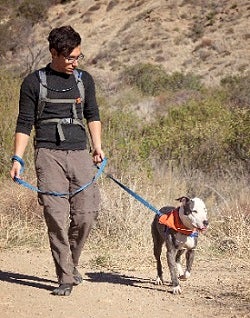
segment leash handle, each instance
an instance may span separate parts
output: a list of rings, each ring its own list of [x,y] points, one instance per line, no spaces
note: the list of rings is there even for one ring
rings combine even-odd
[[[16,155],[13,155],[11,159],[12,162],[16,161],[20,163],[21,167],[20,174],[22,174],[25,168],[25,164],[24,160],[20,157]],[[17,177],[14,177],[14,181],[15,179]]]

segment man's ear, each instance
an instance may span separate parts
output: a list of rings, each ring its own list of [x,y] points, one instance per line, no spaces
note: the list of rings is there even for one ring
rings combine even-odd
[[[50,51],[52,58],[52,59],[58,57],[58,52],[53,48],[52,47]]]

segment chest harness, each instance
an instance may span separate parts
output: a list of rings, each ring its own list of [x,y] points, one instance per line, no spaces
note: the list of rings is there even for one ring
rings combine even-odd
[[[65,141],[64,131],[63,133],[62,125],[69,125],[67,124],[79,125],[83,129],[85,129],[82,120],[78,116],[76,106],[77,104],[81,104],[81,114],[83,119],[83,108],[85,96],[85,90],[84,85],[81,78],[81,74],[75,69],[73,72],[78,89],[80,94],[80,98],[74,99],[64,99],[60,98],[56,99],[47,97],[48,90],[61,93],[70,91],[74,88],[72,87],[65,89],[59,90],[52,88],[48,87],[47,84],[46,73],[45,68],[38,70],[38,72],[40,82],[40,88],[38,105],[37,116],[37,121],[43,124],[52,123],[57,123],[57,130],[60,140],[61,141]],[[59,118],[41,119],[42,114],[45,107],[46,103],[60,104],[64,103],[72,105],[72,117],[68,118]]]

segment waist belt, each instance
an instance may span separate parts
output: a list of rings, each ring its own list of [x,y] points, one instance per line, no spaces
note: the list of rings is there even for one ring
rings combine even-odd
[[[82,129],[85,129],[84,125],[80,119],[68,118],[61,118],[63,119],[55,118],[50,118],[52,119],[47,119],[39,120],[42,124],[51,123],[57,123],[57,131],[59,135],[60,141],[65,141],[65,138],[64,133],[62,127],[62,125],[68,125],[70,124],[77,125],[81,126]]]

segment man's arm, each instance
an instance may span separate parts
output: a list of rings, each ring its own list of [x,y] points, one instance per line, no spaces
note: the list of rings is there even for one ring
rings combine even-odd
[[[29,135],[22,133],[17,133],[15,134],[14,151],[14,155],[18,156],[18,157],[22,158],[23,156],[29,140]],[[21,164],[18,162],[17,161],[13,161],[12,170],[11,168],[10,174],[12,179],[14,179],[14,177],[20,178],[20,176]]]
[[[88,122],[88,128],[90,133],[91,141],[92,139],[93,152],[92,154],[94,163],[100,163],[105,158],[103,150],[102,152],[101,141],[101,122],[99,121],[90,121],[92,122]]]

